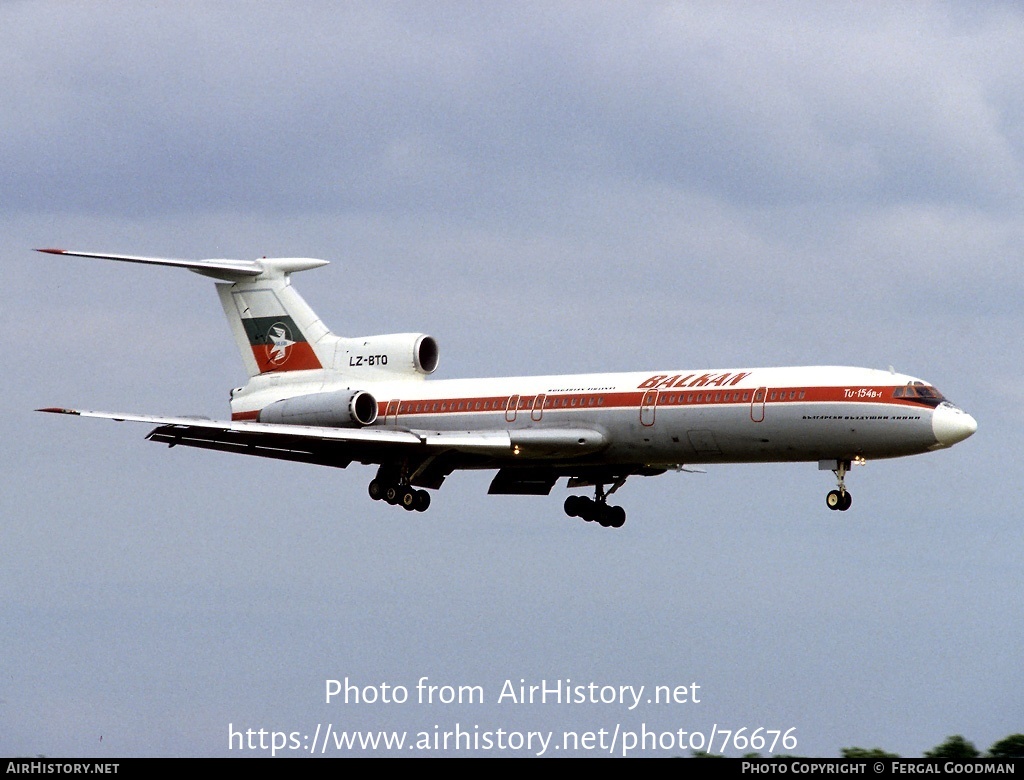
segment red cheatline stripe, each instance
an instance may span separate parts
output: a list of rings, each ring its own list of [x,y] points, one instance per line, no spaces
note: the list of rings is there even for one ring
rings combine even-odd
[[[853,397],[846,397],[849,388],[772,388],[767,391],[765,404],[802,403],[867,403],[906,406],[917,408],[929,406],[917,399],[891,398],[892,387],[863,388],[864,394],[857,395],[862,389],[857,387]],[[614,393],[546,394],[542,409],[546,412],[579,409],[615,409],[640,407],[650,390]],[[398,415],[505,411],[510,396],[486,397],[462,397],[401,400]],[[753,401],[754,390],[659,391],[656,404],[660,407],[671,406],[747,405],[752,403],[759,405],[762,401]],[[515,409],[519,413],[533,411],[535,395],[521,396]],[[378,414],[383,418],[395,399],[379,401]],[[647,398],[648,405],[653,405],[653,394]]]
[[[769,388],[764,402],[767,406],[795,403],[863,403],[919,409],[929,407],[919,398],[892,398],[893,387],[876,386],[867,388],[825,387],[791,388]],[[378,418],[383,422],[390,408],[392,418],[397,413],[394,404],[398,402],[397,414],[401,416],[433,416],[445,414],[496,413],[504,414],[511,395],[510,396],[460,397],[401,400],[395,399],[378,401]],[[615,410],[639,408],[647,395],[648,405],[652,405],[653,392],[648,390],[639,391],[569,394],[544,394],[543,413],[579,410]],[[656,407],[687,407],[731,405],[760,406],[762,401],[753,401],[754,389],[708,390],[664,390],[658,392]],[[535,395],[520,396],[514,410],[518,416],[534,412]],[[233,420],[255,419],[259,412],[242,412],[231,415]],[[851,391],[854,397],[846,397]]]

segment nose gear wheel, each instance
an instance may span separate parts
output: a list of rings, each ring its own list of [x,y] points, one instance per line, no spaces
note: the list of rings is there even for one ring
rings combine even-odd
[[[826,504],[830,510],[847,511],[852,504],[852,497],[845,485],[845,476],[850,466],[850,461],[837,461],[837,467],[833,471],[837,478],[837,489],[828,492],[826,496]]]

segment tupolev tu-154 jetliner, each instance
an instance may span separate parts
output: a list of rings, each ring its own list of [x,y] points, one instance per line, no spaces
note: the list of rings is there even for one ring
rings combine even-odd
[[[890,371],[847,367],[736,368],[423,381],[438,368],[438,344],[430,335],[406,333],[350,338],[334,335],[291,285],[290,274],[327,265],[327,261],[305,258],[183,260],[43,249],[45,253],[185,268],[215,280],[220,300],[250,379],[230,392],[231,421],[48,408],[41,411],[153,424],[150,441],[345,468],[353,461],[379,466],[368,487],[371,498],[422,512],[430,505],[430,494],[456,469],[496,470],[489,493],[547,495],[560,477],[568,477],[568,488],[594,487],[594,498],[572,494],[564,502],[565,513],[609,527],[621,527],[626,512],[606,501],[632,475],[650,476],[701,464],[769,462],[813,462],[835,473],[837,485],[825,498],[830,510],[848,510],[852,500],[844,480],[852,463],[919,454],[952,446],[975,433],[978,423],[924,380]]]

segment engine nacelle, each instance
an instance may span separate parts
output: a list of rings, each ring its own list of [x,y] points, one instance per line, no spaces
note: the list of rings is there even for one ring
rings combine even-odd
[[[369,373],[378,372],[402,375],[429,375],[436,370],[439,359],[439,348],[434,338],[426,334],[403,333],[344,339],[344,354],[336,368],[341,371],[352,372],[367,369]]]
[[[277,401],[262,409],[258,416],[258,422],[331,427],[353,427],[370,425],[377,420],[378,405],[376,399],[370,394],[364,391],[345,391],[329,392],[303,395]]]

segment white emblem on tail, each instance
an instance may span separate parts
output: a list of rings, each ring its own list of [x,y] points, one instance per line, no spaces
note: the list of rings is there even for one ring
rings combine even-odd
[[[276,323],[269,328],[267,351],[268,349],[268,361],[275,365],[280,365],[287,361],[291,346],[296,342],[290,339],[290,333],[286,325],[282,323]]]

